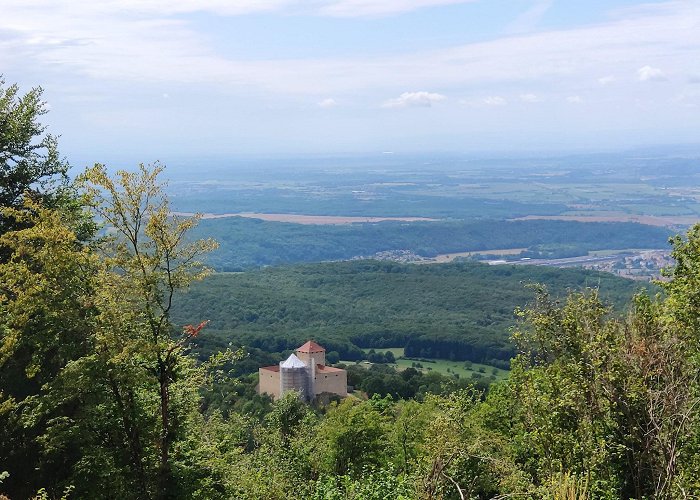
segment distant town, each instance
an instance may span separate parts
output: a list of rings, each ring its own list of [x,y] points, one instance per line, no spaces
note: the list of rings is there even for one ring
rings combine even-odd
[[[370,256],[357,256],[350,260],[373,259],[383,261],[391,261],[400,263],[427,264],[443,263],[447,260],[455,262],[468,260],[472,261],[477,260],[492,265],[526,265],[560,267],[575,267],[612,273],[618,276],[635,280],[646,281],[658,279],[663,279],[662,270],[670,268],[675,264],[669,250],[636,250],[605,252],[592,252],[588,255],[556,259],[547,259],[521,258],[516,255],[508,255],[504,253],[502,259],[485,259],[485,255],[492,255],[491,250],[484,254],[469,251],[468,255],[460,254],[448,259],[444,256],[432,257],[426,257],[409,250],[393,250],[379,252]]]

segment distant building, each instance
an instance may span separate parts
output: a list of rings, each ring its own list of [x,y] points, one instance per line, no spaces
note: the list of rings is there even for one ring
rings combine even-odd
[[[308,341],[300,347],[284,361],[276,365],[259,368],[259,394],[267,393],[277,400],[287,392],[294,390],[301,393],[305,400],[311,400],[324,393],[336,395],[343,397],[347,396],[347,371],[325,365],[325,348],[312,341]]]

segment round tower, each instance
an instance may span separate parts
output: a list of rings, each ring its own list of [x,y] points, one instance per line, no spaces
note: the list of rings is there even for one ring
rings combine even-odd
[[[293,390],[299,392],[306,400],[314,395],[309,393],[309,378],[307,374],[307,365],[294,354],[291,354],[287,360],[280,362],[280,398],[286,393]]]

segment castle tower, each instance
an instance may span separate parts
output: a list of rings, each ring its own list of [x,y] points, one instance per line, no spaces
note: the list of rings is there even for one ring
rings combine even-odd
[[[309,377],[307,373],[307,365],[298,358],[295,354],[291,354],[285,361],[280,362],[279,367],[279,376],[280,388],[279,397],[292,390],[299,392],[305,400],[313,397],[313,393],[309,387]]]
[[[310,340],[296,349],[296,354],[299,359],[309,367],[317,365],[325,366],[325,350],[322,346]]]

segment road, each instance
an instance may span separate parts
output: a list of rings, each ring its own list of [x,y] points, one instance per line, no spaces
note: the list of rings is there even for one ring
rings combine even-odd
[[[511,261],[489,261],[489,264],[494,265],[503,264],[526,265],[564,267],[573,267],[587,264],[605,262],[618,260],[631,255],[628,253],[603,256],[584,256],[556,259],[534,259]]]

